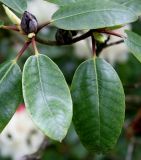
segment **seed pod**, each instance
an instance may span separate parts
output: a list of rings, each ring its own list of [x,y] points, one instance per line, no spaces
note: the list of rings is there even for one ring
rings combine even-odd
[[[55,36],[56,40],[59,44],[63,44],[68,43],[72,40],[73,36],[76,36],[77,35],[77,31],[72,31],[60,29],[58,29]]]
[[[32,33],[36,33],[38,28],[38,23],[36,17],[30,13],[26,11],[25,11],[22,18],[21,23],[21,27],[23,31],[27,34]]]

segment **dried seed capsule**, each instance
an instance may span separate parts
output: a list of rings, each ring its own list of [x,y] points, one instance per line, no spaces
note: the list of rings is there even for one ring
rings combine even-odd
[[[77,31],[72,31],[60,29],[58,29],[55,36],[56,40],[59,44],[63,44],[68,43],[72,40],[73,36],[76,36],[77,35]]]
[[[26,11],[25,11],[22,17],[21,23],[21,27],[23,31],[27,34],[32,33],[36,33],[38,28],[38,23],[36,17],[30,13]]]

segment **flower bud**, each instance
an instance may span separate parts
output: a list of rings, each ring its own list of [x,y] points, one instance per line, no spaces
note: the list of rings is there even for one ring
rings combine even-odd
[[[77,31],[72,31],[60,29],[58,29],[55,36],[56,40],[59,44],[63,44],[71,42],[71,41],[74,35],[75,37],[77,35]]]
[[[38,23],[36,17],[30,13],[26,11],[25,11],[22,18],[21,23],[21,27],[23,31],[27,34],[32,33],[36,33],[38,28]]]
[[[104,43],[106,40],[106,36],[103,35],[103,34],[96,32],[93,33],[93,34],[95,38],[95,40],[99,42],[100,43]]]

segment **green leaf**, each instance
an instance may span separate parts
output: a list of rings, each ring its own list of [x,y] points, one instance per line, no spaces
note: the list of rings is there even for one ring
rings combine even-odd
[[[73,3],[79,0],[46,0],[49,2],[54,3],[61,6],[68,5],[70,4],[68,3]]]
[[[138,16],[141,15],[141,0],[117,0],[119,1],[115,0],[115,2],[116,2],[120,3],[120,4],[125,6],[129,8],[133,11],[137,13]],[[121,1],[122,2],[120,2],[120,1]]]
[[[138,59],[140,63],[141,61],[141,36],[140,36],[137,34],[131,31],[126,31],[128,37],[127,38],[126,40],[125,38],[125,43],[131,52],[135,57],[136,59],[137,57],[137,61]]]
[[[71,89],[72,97],[74,105],[74,113],[73,120],[75,127],[80,139],[86,148],[91,151],[98,152],[106,152],[113,148],[120,134],[122,127],[124,119],[125,107],[125,98],[123,88],[120,80],[117,74],[110,64],[103,60],[99,58],[95,58],[86,61],[80,65],[75,74],[72,83]]]
[[[4,22],[0,20],[0,28],[3,27],[4,23]]]
[[[109,0],[112,2],[118,3],[127,7],[131,9],[132,9],[132,11],[137,13],[137,15],[141,15],[141,0],[117,0],[119,1],[115,0]],[[70,5],[70,3],[80,2],[84,0],[46,0],[52,3],[54,3],[60,6],[69,5]]]
[[[126,7],[121,5],[114,2],[111,2],[107,0],[102,1],[102,3],[98,0],[92,1],[94,0],[90,0],[88,1],[79,1],[75,3],[71,3],[70,5],[63,6],[53,15],[52,20],[53,18],[52,23],[58,27],[59,28],[61,28],[69,30],[75,30],[90,29],[94,29],[108,27],[130,23],[134,21],[138,18],[135,13],[130,10]]]
[[[49,137],[52,139],[60,141],[65,137],[71,122],[72,116],[72,102],[69,89],[66,83],[65,79],[63,75],[59,69],[47,56],[43,55],[38,55],[40,56],[31,56],[26,62],[23,71],[23,94],[26,106],[27,109],[36,125]]]
[[[25,0],[0,0],[0,2],[1,2],[10,8],[17,12],[21,14],[26,10],[27,6],[27,1]]]
[[[21,83],[21,71],[18,65],[12,61],[8,61],[3,64],[0,65],[0,132],[2,131],[12,117],[16,110],[19,104],[20,104],[22,92],[21,89],[22,88]]]

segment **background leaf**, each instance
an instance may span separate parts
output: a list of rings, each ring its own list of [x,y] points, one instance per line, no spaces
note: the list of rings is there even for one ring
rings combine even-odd
[[[2,64],[0,66],[0,131],[2,131],[12,117],[16,110],[16,109],[20,103],[21,99],[22,92],[21,89],[21,71],[18,65],[14,63],[12,62],[14,61],[9,61]]]
[[[110,27],[123,24],[130,23],[136,20],[137,20],[137,16],[130,10],[126,7],[121,5],[114,2],[111,2],[107,0],[102,1],[102,3],[98,0],[92,1],[94,0],[90,0],[88,1],[82,1],[70,4],[62,7],[54,14],[52,18],[53,20],[53,24],[57,26],[59,28],[61,28],[69,30],[74,30],[91,29],[95,29],[99,28]]]
[[[26,106],[27,109],[36,125],[49,137],[55,140],[61,141],[66,135],[67,132],[71,122],[72,116],[72,103],[70,93],[67,85],[63,75],[59,69],[47,56],[43,55],[38,55],[40,56],[31,56],[27,61],[24,67],[23,74],[23,93]]]
[[[119,1],[115,0],[115,2],[119,3],[129,8],[133,11],[137,13],[137,15],[141,15],[141,0],[117,0]]]
[[[25,0],[0,0],[0,2],[4,3],[5,5],[17,12],[21,14],[26,10],[27,6],[27,1]]]
[[[128,37],[129,38],[125,39],[125,43],[133,55],[141,62],[141,36],[140,36],[137,34],[131,31],[126,31],[126,32],[128,36]]]
[[[4,22],[0,20],[0,29],[4,24]]]
[[[85,146],[88,150],[98,152],[105,152],[113,148],[120,134],[124,119],[125,105],[125,100],[123,88],[119,78],[117,74],[113,68],[105,61],[101,59],[97,58],[95,59],[91,59],[86,61],[80,65],[75,74],[72,83],[71,89],[72,97],[74,105],[74,112],[73,121],[77,132],[79,136],[81,141]]]

